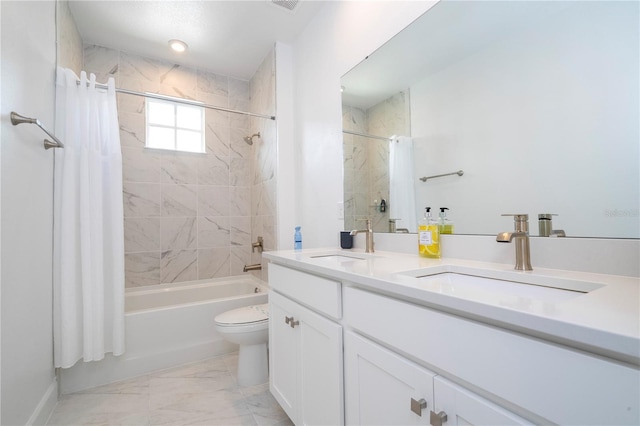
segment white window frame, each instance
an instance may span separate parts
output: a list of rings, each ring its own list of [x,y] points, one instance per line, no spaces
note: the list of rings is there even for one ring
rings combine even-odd
[[[153,98],[145,98],[145,147],[147,148],[190,153],[206,153],[205,142],[205,108],[194,105],[185,105],[179,102]],[[170,105],[173,107],[173,125],[155,124],[151,124],[149,119],[150,103]],[[195,130],[190,128],[185,128],[177,126],[177,112],[180,107],[199,109],[201,116],[201,125],[199,130]],[[200,137],[199,151],[194,151],[178,149],[178,130],[182,130],[199,133]],[[151,127],[169,129],[173,130],[173,148],[168,148],[165,146],[154,146],[151,140],[149,130]]]

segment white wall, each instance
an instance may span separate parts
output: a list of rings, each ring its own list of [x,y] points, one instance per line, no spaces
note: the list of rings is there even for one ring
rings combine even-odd
[[[279,42],[275,46],[276,74],[275,91],[276,95],[277,133],[277,187],[276,191],[277,237],[276,248],[280,250],[293,249],[294,238],[291,225],[295,222],[294,202],[295,198],[295,156],[294,133],[293,82],[293,48],[289,45]]]
[[[0,423],[2,418],[2,391],[3,393],[2,384],[2,343],[1,339],[2,325],[2,262],[0,261]],[[1,171],[2,157],[2,151],[0,148],[0,242],[2,237],[2,228],[1,224],[2,210],[2,195],[1,187],[2,175]],[[2,98],[2,56],[0,53],[0,101]],[[1,25],[2,19],[2,7],[0,7],[0,51],[1,53],[2,37]],[[2,141],[2,127],[5,127],[0,124],[0,144]],[[0,259],[2,255],[2,246],[0,243]]]
[[[0,5],[1,13],[1,79],[3,83],[1,102],[2,131],[0,144],[1,174],[1,283],[2,287],[1,326],[1,424],[12,425],[45,422],[57,396],[52,357],[52,247],[52,197],[53,153],[43,149],[44,134],[35,126],[25,124],[15,127],[10,124],[9,114],[13,110],[23,115],[38,118],[53,131],[54,119],[55,27],[55,1],[33,2],[2,1]]]
[[[512,219],[500,217],[500,213],[529,213],[532,236],[538,234],[537,213],[555,213],[554,229],[564,229],[568,235],[627,238],[640,238],[638,209],[640,205],[639,132],[638,4],[634,2],[578,2],[544,19],[544,28],[534,25],[508,35],[445,68],[411,87],[412,132],[416,149],[417,214],[421,216],[424,206],[449,207],[458,234],[494,234],[512,229]],[[462,169],[466,172],[462,178],[456,176],[420,183],[417,177],[452,172]],[[614,210],[628,215],[613,215]]]
[[[343,160],[342,145],[340,77],[355,65],[431,7],[435,2],[419,1],[387,1],[377,2],[362,1],[358,2],[330,2],[318,13],[293,46],[295,145],[296,149],[295,166],[296,197],[294,222],[280,224],[283,233],[289,232],[292,239],[294,225],[302,225],[303,247],[338,246],[338,232],[343,230],[343,220],[338,219],[337,204],[343,201]],[[279,204],[279,209],[294,207]],[[279,164],[280,170],[286,165]]]

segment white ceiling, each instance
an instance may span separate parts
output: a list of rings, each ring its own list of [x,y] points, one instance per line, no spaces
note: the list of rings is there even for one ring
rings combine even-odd
[[[167,60],[176,63],[246,80],[250,79],[276,41],[292,43],[318,11],[327,2],[321,1],[300,0],[293,12],[279,6],[272,5],[271,0],[197,1],[173,1],[161,0],[147,1],[71,0],[69,5],[84,43],[95,44],[145,56]],[[168,46],[169,39],[181,39],[190,46],[187,52],[180,54],[171,51]]]

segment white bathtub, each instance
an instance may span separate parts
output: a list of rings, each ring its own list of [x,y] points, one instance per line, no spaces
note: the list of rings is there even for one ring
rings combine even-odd
[[[263,296],[266,301],[266,295],[262,294],[267,292],[266,283],[250,275],[236,276],[212,280],[194,281],[179,283],[174,283],[127,289],[125,295],[125,310],[126,314],[165,308],[183,308],[197,304],[209,304],[214,303],[219,304],[227,300],[240,299]]]
[[[148,373],[152,371],[199,360],[235,351],[237,346],[225,341],[215,330],[214,319],[218,314],[234,308],[267,302],[268,286],[250,274],[219,279],[160,285],[127,289],[125,295],[125,310],[126,352],[118,357],[107,355],[103,361],[89,363],[79,362],[70,369],[63,369],[60,374],[61,390],[64,394]]]

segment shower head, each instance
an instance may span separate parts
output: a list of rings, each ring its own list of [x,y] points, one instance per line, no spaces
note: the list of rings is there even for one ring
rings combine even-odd
[[[243,138],[246,143],[250,145],[253,145],[253,138],[257,136],[259,139],[261,136],[259,131],[258,133],[254,134],[251,136],[246,136]]]

